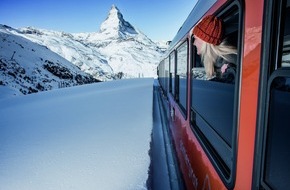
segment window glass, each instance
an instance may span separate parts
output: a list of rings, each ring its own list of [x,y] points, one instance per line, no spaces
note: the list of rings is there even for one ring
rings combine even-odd
[[[168,57],[164,60],[165,74],[165,84],[166,92],[168,92],[169,88],[169,57]]]
[[[182,44],[177,50],[177,75],[179,75],[179,76],[184,78],[185,76],[186,78],[187,68],[187,44],[186,42]]]
[[[160,66],[159,73],[159,77],[160,83],[163,89],[164,89],[164,61],[163,59],[160,63],[159,68]]]
[[[290,17],[290,9],[289,0],[288,0],[287,5],[285,16],[284,35],[283,44],[282,61],[282,67],[290,67],[290,21],[289,23]]]
[[[175,54],[173,51],[170,55],[170,77],[169,75],[170,79],[170,91],[174,96],[175,92]]]
[[[289,162],[290,154],[290,137],[289,139],[290,131],[289,125],[290,123],[290,119],[289,115],[290,111],[290,77],[276,77],[271,86],[270,94],[271,98],[269,104],[269,111],[268,132],[266,146],[267,144],[265,159],[265,180],[268,185],[273,189],[288,189],[290,185],[289,177],[290,175],[290,166]]]
[[[282,67],[290,67],[290,34],[289,36],[285,36],[284,46],[282,47],[284,47],[283,50],[282,63]]]
[[[186,109],[186,105],[187,83],[187,46],[187,42],[184,42],[177,50],[177,67],[178,85],[178,100],[180,104],[184,110]]]

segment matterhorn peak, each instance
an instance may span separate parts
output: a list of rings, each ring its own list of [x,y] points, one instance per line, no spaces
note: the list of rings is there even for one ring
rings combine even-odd
[[[118,8],[113,4],[106,19],[101,25],[100,29],[100,33],[102,33],[108,36],[109,38],[114,37],[125,39],[127,38],[135,35],[139,33],[135,30],[135,29],[129,22],[125,21],[122,14]]]

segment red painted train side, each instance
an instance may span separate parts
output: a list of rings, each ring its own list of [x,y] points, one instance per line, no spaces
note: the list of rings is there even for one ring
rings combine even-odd
[[[158,67],[158,78],[162,90],[165,95],[164,104],[168,111],[169,127],[176,152],[180,169],[187,189],[284,189],[290,186],[290,165],[287,161],[287,156],[290,156],[290,142],[289,138],[290,132],[290,60],[290,0],[246,0],[242,1],[234,0],[200,0],[196,5],[173,40],[167,54]],[[212,81],[198,80],[193,77],[192,70],[197,68],[202,69],[199,58],[193,45],[192,28],[207,14],[214,14],[223,20],[225,28],[225,34],[238,49],[237,71],[235,84],[231,85]]]

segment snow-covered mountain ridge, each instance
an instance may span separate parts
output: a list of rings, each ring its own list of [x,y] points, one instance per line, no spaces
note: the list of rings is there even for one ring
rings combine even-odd
[[[46,47],[33,42],[13,33],[19,33],[19,31],[9,27],[0,25],[0,92],[3,97],[6,93],[10,95],[27,94],[48,90],[96,82],[99,81],[90,75],[82,71],[76,66],[70,63],[70,62],[59,55],[51,51]]]
[[[154,42],[128,22],[124,20],[123,16],[117,7],[113,5],[105,21],[101,24],[99,32],[85,33],[79,33],[75,34],[49,30],[39,29],[30,27],[15,29],[5,25],[0,25],[0,87],[5,86],[11,89],[17,89],[24,94],[66,86],[70,86],[98,81],[105,81],[123,78],[152,77],[156,77],[156,68],[167,47],[162,44]],[[62,73],[72,73],[67,76],[61,76]],[[85,81],[80,81],[79,77],[75,76],[82,76]],[[18,68],[24,68],[26,74],[20,73],[24,70]],[[52,74],[54,69],[59,70]]]
[[[156,76],[156,68],[167,47],[154,42],[124,19],[123,16],[117,7],[113,5],[105,21],[101,24],[99,32],[73,34],[39,29],[29,27],[20,29],[24,37],[42,45],[46,46],[50,49],[68,60],[79,67],[84,71],[103,81],[118,78],[152,77]]]

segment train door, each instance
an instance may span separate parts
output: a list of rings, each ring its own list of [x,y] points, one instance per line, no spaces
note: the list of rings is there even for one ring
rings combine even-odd
[[[290,155],[290,73],[290,0],[282,0],[272,1],[268,0],[265,7],[267,13],[264,24],[263,33],[263,44],[264,48],[260,83],[260,96],[257,128],[256,143],[255,169],[253,181],[253,189],[289,189],[290,183],[290,165],[289,161]]]

